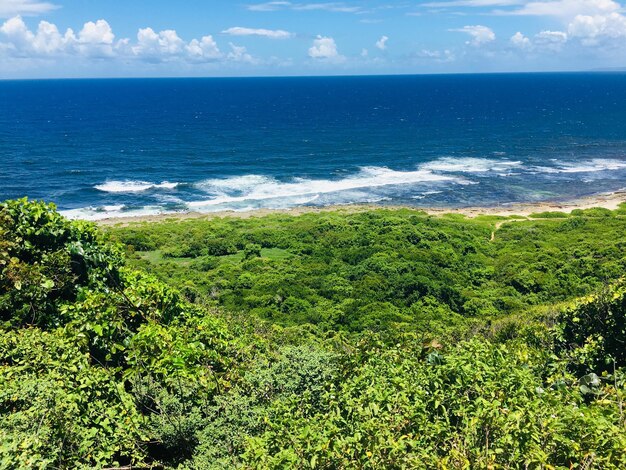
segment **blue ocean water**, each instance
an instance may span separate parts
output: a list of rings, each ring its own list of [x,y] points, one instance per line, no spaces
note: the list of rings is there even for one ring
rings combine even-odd
[[[25,196],[53,201],[69,216],[88,218],[159,213],[165,211],[210,211],[374,202],[431,207],[489,205],[548,200],[555,201],[623,189],[626,185],[626,73],[596,73],[592,74],[527,74],[308,78],[70,80],[0,81],[0,200]]]

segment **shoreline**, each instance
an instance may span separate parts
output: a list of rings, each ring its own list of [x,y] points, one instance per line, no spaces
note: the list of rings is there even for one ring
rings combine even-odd
[[[295,216],[312,213],[335,212],[355,213],[379,209],[386,209],[390,210],[407,209],[434,215],[457,214],[472,218],[482,215],[509,217],[514,215],[527,217],[534,213],[549,212],[560,212],[569,213],[577,209],[603,208],[613,210],[617,209],[621,203],[626,203],[626,191],[615,192],[602,194],[564,201],[546,201],[526,203],[513,203],[494,206],[450,207],[425,207],[401,205],[360,204],[332,205],[320,207],[308,206],[302,206],[280,209],[260,209],[244,211],[220,211],[205,213],[190,211],[137,216],[104,218],[94,221],[97,225],[103,226],[126,225],[144,223],[154,223],[168,221],[180,221],[190,219],[202,219],[207,220],[226,217],[239,218],[263,217],[268,215],[281,214]]]

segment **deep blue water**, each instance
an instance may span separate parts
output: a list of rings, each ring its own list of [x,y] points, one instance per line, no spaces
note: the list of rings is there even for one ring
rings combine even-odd
[[[24,196],[52,201],[71,216],[93,217],[184,210],[206,211],[372,202],[426,206],[492,205],[526,201],[561,200],[626,188],[626,74],[597,73],[308,78],[0,81],[0,200]]]

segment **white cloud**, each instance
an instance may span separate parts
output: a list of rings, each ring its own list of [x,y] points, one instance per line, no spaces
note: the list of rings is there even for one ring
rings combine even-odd
[[[211,35],[201,37],[201,40],[194,39],[185,47],[192,59],[204,59],[213,60],[221,58],[222,56],[217,44]]]
[[[16,57],[42,57],[66,52],[74,46],[78,41],[73,31],[69,28],[62,36],[56,26],[46,21],[41,21],[35,34],[29,30],[21,16],[16,16],[4,22],[0,28],[0,38],[6,38],[6,42],[0,41],[2,48],[10,54]]]
[[[481,25],[468,25],[458,29],[452,29],[449,31],[466,33],[472,37],[471,40],[466,42],[466,44],[476,46],[480,46],[487,43],[494,41],[496,37],[495,33],[489,28],[485,26]]]
[[[545,30],[547,31],[542,31],[534,36],[533,45],[537,48],[557,52],[561,50],[563,46],[568,40],[567,33],[560,31],[553,31]]]
[[[442,51],[436,50],[423,49],[415,55],[417,57],[421,59],[428,59],[433,60],[437,62],[451,62],[455,60],[455,56],[453,52],[447,49]]]
[[[357,13],[362,11],[362,8],[357,6],[348,6],[343,3],[310,3],[312,4],[293,5],[293,9],[298,10],[304,11],[321,10],[334,12],[353,13]]]
[[[535,40],[543,41],[547,42],[556,43],[563,43],[567,41],[567,35],[565,32],[557,31],[553,31],[545,30],[547,31],[542,31],[535,36]]]
[[[387,49],[387,43],[389,39],[386,35],[383,35],[375,44],[375,45],[379,50],[383,50],[383,51]]]
[[[63,37],[60,33],[56,25],[44,21],[40,21],[36,35],[32,39],[32,45],[35,51],[42,54],[50,54],[63,49],[68,42],[73,41],[74,37],[72,32],[67,33]]]
[[[364,48],[361,51],[361,57],[368,57],[369,53],[368,49]]]
[[[16,49],[26,49],[31,48],[34,41],[35,36],[27,27],[20,16],[16,16],[6,21],[0,28],[0,33],[4,34],[9,39],[9,45]]]
[[[545,0],[543,1],[530,1],[519,8],[507,11],[501,11],[495,12],[502,15],[512,15],[554,17],[561,20],[567,32],[556,32],[557,34],[540,33],[535,37],[537,43],[544,45],[551,45],[552,50],[571,39],[578,39],[583,45],[590,46],[598,45],[601,41],[626,37],[626,17],[623,13],[624,9],[619,3],[613,0]]]
[[[17,57],[42,57],[63,54],[79,54],[91,56],[111,55],[114,36],[108,23],[103,20],[86,23],[79,33],[78,37],[74,34],[73,30],[68,28],[62,36],[56,25],[42,20],[39,24],[36,33],[31,32],[19,15],[6,21],[0,28],[0,42],[3,46],[2,48]],[[7,42],[1,41],[3,35]]]
[[[552,17],[561,20],[567,31],[569,39],[576,38],[584,45],[591,46],[600,44],[602,40],[626,37],[626,18],[621,2],[614,0],[445,0],[426,3],[421,6],[442,8],[463,7],[501,7],[500,9],[492,10],[491,14],[502,15]],[[553,49],[560,43],[565,42],[560,35],[552,36],[540,33],[536,41],[544,45],[550,44]],[[527,48],[529,43],[519,37],[510,41],[517,47]]]
[[[335,41],[332,37],[319,36],[314,40],[311,48],[309,48],[308,53],[309,57],[316,59],[336,59],[340,57],[337,48]]]
[[[519,31],[511,37],[510,42],[512,45],[521,50],[536,52],[558,52],[562,50],[564,46],[570,39],[567,33],[562,31],[557,31],[545,30],[538,33],[531,38],[527,37]]]
[[[253,28],[237,27],[232,27],[222,31],[222,33],[235,36],[257,36],[266,37],[272,39],[288,39],[294,36],[293,34],[287,31],[281,30],[255,29]]]
[[[292,5],[291,2],[285,1],[273,1],[264,3],[252,5],[248,5],[248,10],[253,11],[274,11],[289,7]]]
[[[525,36],[520,32],[515,33],[510,39],[511,44],[521,49],[526,49],[530,47],[531,47],[531,42],[529,38]]]
[[[618,3],[612,0],[551,0],[549,1],[531,1],[527,3],[520,8],[507,12],[498,12],[502,14],[507,14],[533,16],[551,16],[565,18],[572,18],[578,15],[589,15],[606,14],[619,11],[621,7]]]
[[[165,30],[157,33],[151,27],[139,29],[137,36],[137,44],[131,48],[134,55],[145,58],[156,60],[167,59],[173,57],[178,57],[181,52],[185,50],[185,43],[174,30]]]
[[[58,6],[48,2],[43,2],[31,0],[0,0],[0,18],[9,18],[18,15],[37,15],[45,13],[58,8]]]
[[[242,46],[238,46],[232,43],[228,43],[231,48],[231,52],[227,56],[228,59],[232,61],[239,62],[255,63],[256,62],[252,56],[247,52],[246,48]]]
[[[112,44],[115,37],[110,26],[107,21],[101,19],[94,22],[86,22],[78,36],[79,42],[83,44]]]
[[[323,11],[349,13],[358,13],[364,10],[358,6],[349,6],[345,3],[337,2],[309,3],[302,4],[300,3],[294,3],[287,1],[270,1],[270,2],[248,5],[247,8],[251,11],[275,11],[289,9],[289,10],[304,11]]]
[[[449,1],[439,1],[426,3],[422,4],[423,7],[436,8],[470,7],[499,7],[517,5],[523,4],[525,0],[451,0]]]
[[[584,44],[593,45],[597,43],[598,39],[602,37],[615,38],[621,38],[626,37],[626,16],[616,13],[612,13],[608,15],[598,15],[594,16],[582,15],[577,15],[568,27],[569,36],[581,39]]]
[[[21,59],[34,59],[51,58],[58,59],[76,57],[86,57],[106,59],[137,60],[155,63],[172,61],[196,63],[200,62],[227,61],[236,62],[259,63],[244,47],[231,44],[229,54],[222,53],[213,37],[209,35],[187,42],[182,39],[175,30],[165,30],[158,32],[149,27],[139,29],[135,41],[125,38],[117,40],[109,23],[102,19],[85,23],[76,35],[72,29],[68,29],[62,34],[54,24],[44,21],[40,22],[36,31],[31,31],[20,16],[15,16],[0,24],[0,55]]]

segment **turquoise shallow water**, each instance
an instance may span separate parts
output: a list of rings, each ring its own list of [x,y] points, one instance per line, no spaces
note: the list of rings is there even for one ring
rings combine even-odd
[[[422,206],[464,206],[567,199],[626,188],[626,74],[508,74],[484,75],[313,78],[92,80],[0,81],[0,199],[26,196],[54,201],[65,213],[73,217],[94,218],[188,210],[209,211],[373,202]]]

